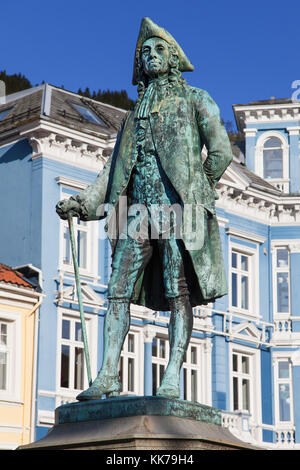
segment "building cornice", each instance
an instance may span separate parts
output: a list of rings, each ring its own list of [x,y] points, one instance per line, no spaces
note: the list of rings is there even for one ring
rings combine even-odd
[[[10,145],[22,139],[27,139],[32,148],[32,160],[43,157],[63,163],[71,164],[76,167],[96,172],[100,172],[108,158],[103,152],[106,150],[112,151],[116,140],[116,134],[109,136],[103,134],[95,135],[82,132],[42,119],[31,122],[25,125],[1,135],[1,146]]]
[[[287,225],[285,224],[298,225],[300,222],[300,195],[283,196],[270,193],[248,185],[245,189],[238,189],[232,186],[224,178],[217,184],[217,190],[219,197],[216,203],[217,207],[233,214],[251,219],[258,222],[270,225]]]
[[[290,103],[277,103],[264,104],[242,105],[233,105],[233,108],[239,130],[243,130],[248,124],[268,123],[273,122],[294,121],[299,122],[300,118],[300,102],[294,102]]]

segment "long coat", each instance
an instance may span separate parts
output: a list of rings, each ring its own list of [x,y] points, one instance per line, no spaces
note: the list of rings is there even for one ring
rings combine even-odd
[[[191,294],[190,299],[193,306],[211,302],[227,293],[227,286],[218,225],[215,209],[215,201],[217,197],[214,187],[232,160],[231,148],[227,134],[220,120],[219,108],[206,91],[186,85],[179,84],[172,87],[159,103],[151,110],[150,123],[155,147],[163,169],[180,197],[183,208],[183,219],[185,220],[185,208],[197,205],[199,220],[196,236],[186,229],[183,234],[187,257],[187,267],[186,271]],[[131,173],[137,159],[136,138],[136,119],[134,110],[127,113],[118,136],[113,153],[93,184],[74,197],[81,205],[81,219],[86,220],[96,220],[102,218],[101,205],[109,203],[110,210],[108,216],[109,222],[112,210],[118,210],[118,200],[120,195],[125,195]],[[163,291],[162,270],[158,256],[154,256],[136,283],[133,302],[157,310],[169,310]],[[207,150],[207,157],[203,165],[201,155],[203,144]],[[115,240],[110,239],[114,249]]]

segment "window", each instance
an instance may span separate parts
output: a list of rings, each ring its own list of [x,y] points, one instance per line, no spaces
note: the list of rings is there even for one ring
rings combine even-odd
[[[11,401],[20,400],[21,386],[22,346],[22,332],[21,334],[22,317],[18,312],[6,311],[1,311],[0,314],[0,399]]]
[[[282,246],[275,249],[275,267],[274,271],[275,283],[275,304],[277,313],[289,313],[290,309],[289,292],[290,289],[289,284],[289,252],[288,247]]]
[[[10,357],[10,352],[9,343],[10,339],[8,336],[8,330],[9,324],[0,320],[0,390],[8,390],[8,373]]]
[[[275,394],[277,405],[277,422],[282,423],[290,423],[293,421],[292,402],[292,373],[291,364],[289,360],[285,358],[278,358],[275,367],[275,378],[276,382],[275,389]]]
[[[12,107],[10,107],[3,110],[0,110],[0,121],[5,118],[8,113],[14,108]]]
[[[160,385],[163,377],[163,375],[167,365],[169,356],[169,343],[166,339],[158,337],[154,337],[152,343],[152,383],[153,391],[152,393],[155,397],[156,392]]]
[[[200,390],[200,358],[201,350],[200,352],[201,345],[190,344],[185,355],[184,360],[183,366],[184,388],[184,400],[193,401],[201,401]]]
[[[98,233],[99,225],[97,221],[91,222],[93,221],[86,222],[79,219],[80,218],[73,217],[73,222],[75,245],[79,270],[81,275],[95,279],[98,278]],[[73,260],[70,237],[68,221],[60,219],[60,235],[60,264],[59,268],[64,272],[74,273],[73,264]],[[64,187],[63,186],[61,193],[61,199],[66,199],[77,193]]]
[[[61,342],[60,349],[61,353],[60,357],[61,361],[60,387],[75,390],[84,390],[85,372],[85,364],[84,347],[82,333],[81,323],[79,319],[70,317],[62,317],[61,334]]]
[[[237,251],[234,248],[231,252],[231,303],[232,307],[241,308],[239,309],[249,310],[249,296],[251,268],[251,257],[247,254]]]
[[[258,138],[256,143],[255,154],[255,172],[261,177],[266,179],[275,187],[281,191],[288,193],[290,184],[289,173],[289,144],[284,132],[273,130],[271,131],[262,132]]]
[[[243,353],[237,352],[233,352],[232,357],[232,363],[231,367],[232,375],[232,407],[233,411],[238,411],[251,412],[251,399],[252,379],[251,375],[252,361],[252,357]]]
[[[87,258],[88,244],[88,229],[87,222],[82,221],[77,218],[73,218],[73,222],[75,239],[77,256],[77,260],[79,268],[86,269],[88,263]],[[64,223],[63,234],[63,261],[64,265],[72,265],[73,261],[71,247],[70,236],[68,224]]]
[[[121,392],[126,393],[133,394],[137,394],[139,389],[139,385],[138,381],[140,378],[137,362],[138,344],[138,337],[137,333],[133,332],[129,332],[125,340],[122,348],[120,360],[119,365],[119,372],[121,384]]]
[[[263,151],[263,178],[283,178],[283,156],[282,143],[280,139],[276,137],[270,137],[265,141]]]
[[[80,113],[83,118],[93,123],[99,124],[103,126],[107,126],[106,125],[92,110],[85,106],[74,103],[72,103],[72,106]]]

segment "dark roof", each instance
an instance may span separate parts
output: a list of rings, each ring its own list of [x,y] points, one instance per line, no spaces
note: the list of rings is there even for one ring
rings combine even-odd
[[[118,132],[126,111],[91,99],[85,98],[77,94],[46,84],[37,87],[13,94],[6,97],[6,103],[0,104],[0,112],[10,107],[11,111],[0,120],[0,133],[12,130],[31,121],[42,119],[55,122],[74,129],[96,135],[102,134],[109,136]],[[103,121],[103,125],[85,119],[72,105],[72,103],[86,106]]]
[[[8,95],[13,99],[4,104],[0,104],[0,112],[8,108],[12,108],[9,112],[0,122],[0,133],[17,128],[21,123],[22,125],[34,120],[38,119],[41,113],[41,107],[43,95],[43,90],[39,86],[34,93],[26,94],[22,94],[17,93],[13,95]]]
[[[100,132],[109,135],[116,133],[119,129],[122,121],[126,113],[126,111],[101,103],[97,101],[82,97],[76,94],[70,94],[61,89],[52,88],[50,120],[51,119],[55,120],[55,122],[59,121],[66,126],[70,126],[79,130],[84,130],[88,132],[96,133]],[[90,108],[106,125],[103,126],[84,119],[80,114],[72,105],[72,103],[86,106]]]
[[[233,107],[236,106],[249,106],[254,105],[252,106],[263,105],[284,104],[293,103],[295,102],[290,98],[269,98],[271,99],[252,101],[251,102],[244,104],[234,104]]]
[[[232,160],[231,165],[233,169],[242,174],[248,180],[251,187],[258,189],[277,195],[281,195],[282,193],[281,191],[277,189],[272,185],[265,180],[254,173],[250,170],[242,163],[238,163]]]

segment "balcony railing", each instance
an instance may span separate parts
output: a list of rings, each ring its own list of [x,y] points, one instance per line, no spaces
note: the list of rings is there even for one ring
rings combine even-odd
[[[222,411],[222,426],[229,429],[234,436],[245,442],[255,446],[272,450],[272,449],[293,450],[291,449],[300,450],[300,444],[295,444],[295,428],[291,425],[278,426],[263,424],[255,424],[252,419],[251,415],[237,412],[232,412]],[[272,431],[274,434],[275,442],[266,442],[262,440],[262,430]]]

